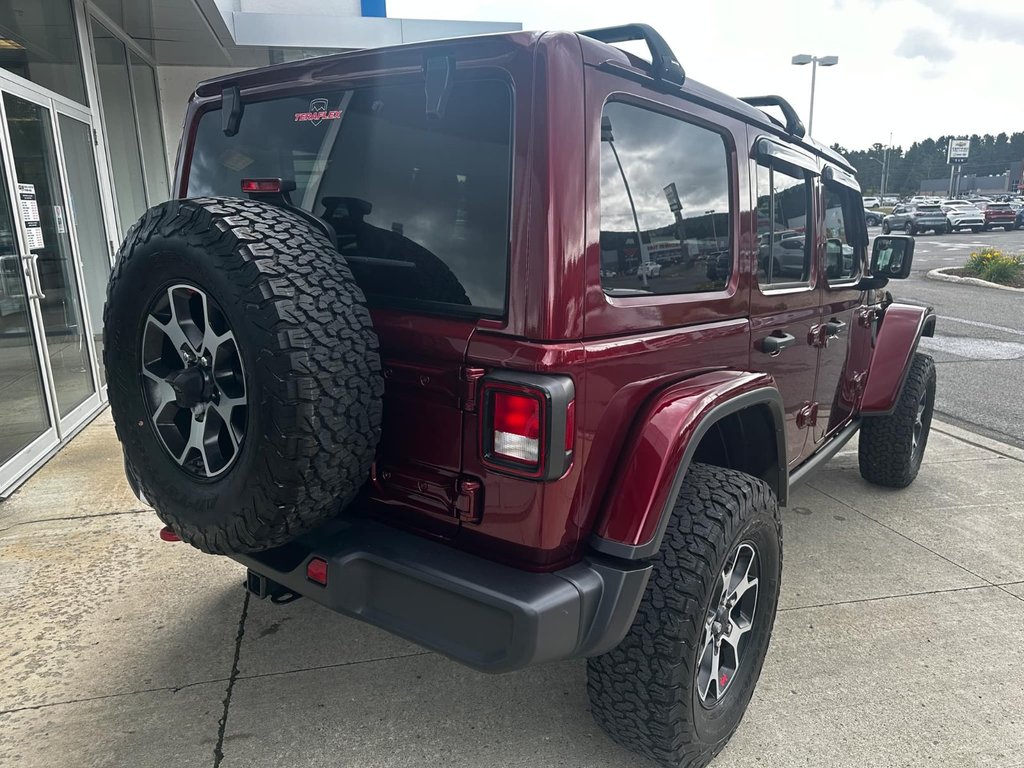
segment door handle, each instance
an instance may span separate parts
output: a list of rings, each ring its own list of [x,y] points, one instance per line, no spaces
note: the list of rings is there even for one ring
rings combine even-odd
[[[31,278],[34,284],[34,290],[35,296],[31,298],[44,299],[45,295],[42,289],[38,271],[38,254],[34,253],[29,254],[28,261],[31,272]]]
[[[797,340],[793,335],[783,332],[777,332],[762,339],[761,344],[761,351],[773,357],[777,356],[785,349],[795,344]]]
[[[846,329],[846,323],[838,320],[832,319],[825,324],[827,335],[830,338],[836,338]]]
[[[31,261],[28,257],[22,257],[21,260],[27,294],[27,299],[32,300],[40,299],[40,297],[36,289],[36,283],[34,277]]]

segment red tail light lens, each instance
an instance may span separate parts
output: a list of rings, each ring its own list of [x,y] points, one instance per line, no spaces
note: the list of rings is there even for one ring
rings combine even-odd
[[[500,391],[494,393],[492,406],[493,454],[499,457],[537,466],[541,457],[540,444],[542,405],[538,398],[527,395]]]
[[[243,179],[241,182],[241,188],[244,193],[280,193],[282,190],[282,180],[279,178],[263,178],[259,179]]]

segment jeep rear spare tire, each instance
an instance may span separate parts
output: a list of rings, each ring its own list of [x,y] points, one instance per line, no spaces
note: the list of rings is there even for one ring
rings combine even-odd
[[[130,472],[161,519],[184,540],[209,553],[253,552],[281,545],[333,515],[354,498],[368,476],[380,433],[383,384],[377,340],[363,296],[347,265],[327,237],[299,215],[271,204],[232,198],[201,198],[166,202],[149,210],[125,237],[111,278],[104,317],[105,361],[112,414]]]

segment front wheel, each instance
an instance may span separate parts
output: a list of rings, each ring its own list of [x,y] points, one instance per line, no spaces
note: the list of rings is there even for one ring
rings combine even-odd
[[[945,227],[945,233],[947,234],[951,234],[955,232],[956,231],[951,223],[947,222],[946,226]]]
[[[882,234],[886,235],[890,234],[891,230],[889,223],[886,221],[884,219],[881,226],[882,230]]]
[[[915,353],[909,372],[893,412],[885,416],[866,416],[863,420],[859,442],[859,466],[862,477],[873,484],[894,488],[908,487],[918,474],[926,447],[933,415],[936,386],[936,372],[933,359],[924,353]]]
[[[983,228],[981,227],[971,227],[971,231],[976,234],[981,232]]]
[[[915,235],[915,227],[911,222],[907,222],[904,226],[904,232],[908,235]]]
[[[782,533],[777,501],[768,484],[745,473],[694,463],[688,470],[645,593],[630,630],[618,648],[587,661],[588,693],[595,720],[616,742],[666,766],[696,768],[706,765],[719,753],[738,726],[758,680],[770,640],[778,600],[782,561]]]

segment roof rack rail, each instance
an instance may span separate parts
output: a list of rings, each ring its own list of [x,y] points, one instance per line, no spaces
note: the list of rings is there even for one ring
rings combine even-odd
[[[806,129],[802,121],[790,103],[782,97],[777,95],[760,96],[741,98],[740,100],[754,107],[775,106],[780,108],[786,120],[785,128],[788,133],[799,138],[804,138],[806,134]]]
[[[609,44],[613,43],[633,41],[645,41],[651,54],[651,75],[657,80],[665,81],[680,86],[685,82],[685,73],[672,50],[662,36],[648,24],[633,23],[624,25],[581,31],[578,34]]]

